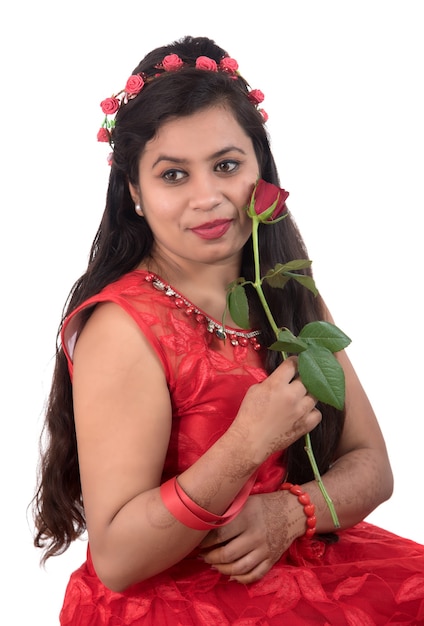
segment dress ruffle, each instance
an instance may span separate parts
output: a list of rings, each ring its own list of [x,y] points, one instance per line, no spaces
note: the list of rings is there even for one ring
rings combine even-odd
[[[297,541],[262,579],[250,585],[243,585],[229,579],[196,558],[188,558],[161,574],[131,587],[123,593],[112,592],[102,585],[94,571],[89,554],[86,562],[71,577],[61,615],[62,626],[225,626],[275,626],[288,625],[345,626],[424,625],[424,550],[421,546],[365,522],[339,533],[339,541],[329,545],[318,539],[309,542]]]

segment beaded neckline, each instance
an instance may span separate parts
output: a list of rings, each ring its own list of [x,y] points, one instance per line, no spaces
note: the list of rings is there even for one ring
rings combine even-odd
[[[228,338],[232,346],[240,346],[244,347],[251,345],[255,351],[261,350],[261,346],[257,339],[260,332],[259,330],[245,331],[226,327],[209,317],[202,311],[196,307],[182,295],[174,290],[171,286],[167,284],[154,274],[149,272],[145,277],[145,281],[151,284],[156,289],[161,292],[166,296],[173,299],[176,307],[183,310],[189,316],[194,316],[194,319],[200,324],[206,324],[206,328],[209,333],[213,333],[217,338],[224,341]]]

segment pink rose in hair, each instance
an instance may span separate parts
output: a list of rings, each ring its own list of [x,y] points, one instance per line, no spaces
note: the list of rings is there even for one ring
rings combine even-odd
[[[232,58],[228,57],[224,57],[220,62],[219,67],[222,71],[229,72],[227,73],[234,74],[238,69],[238,64],[236,60]]]
[[[276,186],[261,179],[257,183],[252,194],[248,211],[250,215],[262,216],[261,221],[265,222],[275,220],[282,215],[286,210],[285,202],[290,193]]]
[[[109,143],[110,139],[110,134],[107,128],[101,127],[97,134],[97,141],[100,142],[105,142]]]
[[[212,59],[208,57],[204,56],[199,56],[196,61],[195,67],[197,69],[213,71],[218,71],[218,67],[216,62]]]
[[[258,89],[254,89],[249,92],[248,97],[251,102],[255,105],[260,104],[264,99],[264,95],[262,91]]]
[[[262,116],[264,124],[265,123],[268,121],[269,117],[267,113],[264,109],[260,108],[262,109],[258,109]]]
[[[117,112],[120,106],[120,102],[117,98],[111,97],[113,98],[107,98],[101,102],[100,106],[104,114],[109,115],[111,115]]]
[[[174,71],[178,70],[183,66],[183,62],[180,57],[176,54],[170,54],[166,56],[165,56],[162,62],[162,65],[165,71]]]
[[[138,75],[131,75],[126,84],[125,88],[125,92],[129,95],[135,95],[139,93],[142,89],[145,83],[141,75],[137,74]]]

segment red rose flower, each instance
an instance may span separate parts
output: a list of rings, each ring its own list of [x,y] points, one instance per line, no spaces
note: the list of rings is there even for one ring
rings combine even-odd
[[[234,74],[238,69],[238,64],[236,60],[232,58],[228,57],[224,57],[220,62],[219,67],[222,71],[229,72],[227,73]]]
[[[199,56],[196,61],[195,67],[197,69],[213,71],[218,71],[218,67],[216,62],[212,59],[208,57],[204,56]]]
[[[125,88],[125,92],[129,95],[135,95],[139,93],[142,89],[145,83],[141,75],[137,74],[138,75],[131,75],[126,84]]]
[[[105,128],[103,127],[98,131],[97,136],[97,141],[100,142],[105,142],[109,143],[110,139],[110,134],[108,130]]]
[[[166,71],[175,71],[179,69],[183,66],[183,62],[180,57],[176,54],[170,54],[166,56],[165,56],[162,62],[163,69]]]
[[[261,216],[263,222],[276,220],[279,217],[286,211],[286,207],[285,202],[289,195],[289,193],[275,185],[260,179],[254,189],[251,198],[249,209],[249,214],[252,216]]]
[[[111,97],[113,98],[106,98],[106,99],[102,101],[100,105],[103,112],[107,115],[111,115],[117,112],[120,106],[120,102],[117,98]]]
[[[251,102],[255,105],[260,104],[264,99],[264,95],[262,91],[258,89],[254,89],[249,92],[248,97]]]

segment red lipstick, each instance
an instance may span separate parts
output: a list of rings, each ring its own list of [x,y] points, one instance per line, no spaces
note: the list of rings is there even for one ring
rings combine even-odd
[[[229,229],[233,220],[224,219],[220,219],[212,222],[205,223],[197,227],[191,229],[192,232],[198,236],[203,239],[210,240],[217,239],[223,236]]]

